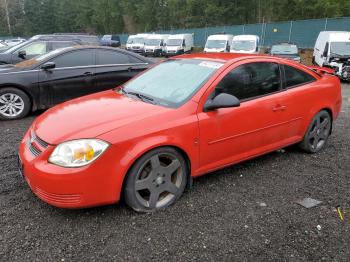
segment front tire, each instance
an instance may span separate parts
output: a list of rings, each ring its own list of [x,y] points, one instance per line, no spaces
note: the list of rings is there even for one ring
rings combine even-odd
[[[332,124],[332,119],[330,114],[326,110],[322,110],[314,117],[310,124],[302,142],[298,145],[301,149],[308,153],[316,153],[323,149],[325,146],[331,132]]]
[[[129,172],[127,176],[124,188],[124,196],[126,204],[138,212],[151,212],[167,208],[180,198],[184,191],[189,173],[186,162],[182,155],[176,150],[170,147],[165,147],[161,148],[158,148],[147,153],[140,158],[136,162]]]
[[[13,120],[22,118],[26,116],[29,112],[31,107],[31,103],[29,97],[22,91],[16,88],[12,88],[10,87],[8,88],[1,88],[0,91],[0,119],[3,120]]]

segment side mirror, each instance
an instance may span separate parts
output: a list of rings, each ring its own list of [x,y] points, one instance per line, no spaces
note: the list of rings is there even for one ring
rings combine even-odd
[[[205,105],[204,108],[204,110],[205,112],[215,110],[221,108],[225,108],[238,107],[240,106],[240,102],[238,98],[232,95],[224,93],[222,93],[218,95],[212,100],[208,100]]]
[[[41,67],[41,69],[46,70],[54,69],[55,67],[56,66],[54,62],[48,62],[44,63]]]
[[[22,50],[18,52],[18,57],[22,58],[23,59],[27,58],[26,57],[26,51],[24,50]]]

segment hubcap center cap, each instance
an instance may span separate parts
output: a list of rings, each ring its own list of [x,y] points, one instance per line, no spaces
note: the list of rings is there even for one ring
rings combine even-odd
[[[161,185],[163,182],[163,178],[159,176],[160,177],[157,177],[156,181],[157,185]]]

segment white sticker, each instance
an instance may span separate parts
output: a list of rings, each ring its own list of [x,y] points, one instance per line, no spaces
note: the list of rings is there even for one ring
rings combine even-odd
[[[222,66],[224,65],[221,63],[212,62],[208,61],[204,61],[200,63],[199,62],[199,66],[207,67],[210,68],[217,69],[221,67]]]

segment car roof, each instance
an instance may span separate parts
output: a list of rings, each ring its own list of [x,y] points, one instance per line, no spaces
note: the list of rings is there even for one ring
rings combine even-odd
[[[60,50],[60,53],[65,53],[74,50],[78,50],[83,49],[81,50],[88,49],[98,49],[116,51],[125,54],[133,56],[138,58],[144,61],[146,61],[150,64],[151,64],[155,63],[151,60],[145,57],[126,50],[114,47],[103,46],[85,45],[77,45],[73,46],[67,47],[57,49],[55,50]]]
[[[271,58],[271,56],[260,54],[253,54],[233,53],[195,53],[193,54],[187,54],[174,57],[172,58],[175,59],[196,59],[209,60],[213,60],[223,62],[227,62],[231,60],[242,60],[246,58],[250,58],[254,57],[259,58],[259,57],[264,58]]]

